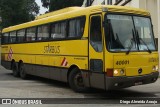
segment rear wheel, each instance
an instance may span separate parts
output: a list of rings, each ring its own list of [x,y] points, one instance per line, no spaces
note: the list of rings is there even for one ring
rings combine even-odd
[[[27,76],[24,65],[23,63],[20,63],[19,68],[20,76],[22,79],[26,79],[27,77]]]
[[[69,75],[69,79],[68,79],[70,87],[75,91],[78,92],[84,92],[88,90],[89,89],[85,87],[84,84],[83,78],[81,72],[78,68],[74,68],[74,70],[73,68]]]
[[[19,74],[16,63],[14,61],[12,64],[12,68],[13,76],[18,77],[19,77]]]

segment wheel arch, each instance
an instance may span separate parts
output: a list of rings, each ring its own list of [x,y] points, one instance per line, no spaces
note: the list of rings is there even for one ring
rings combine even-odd
[[[68,70],[67,75],[67,83],[68,81],[69,75],[74,68],[78,68],[79,70],[79,67],[78,66],[74,64],[75,65],[71,65]]]
[[[12,67],[15,62],[15,60],[13,58],[11,61],[10,70],[12,70]]]
[[[18,63],[18,68],[19,68],[21,63],[23,63],[22,59],[21,61],[20,59]]]

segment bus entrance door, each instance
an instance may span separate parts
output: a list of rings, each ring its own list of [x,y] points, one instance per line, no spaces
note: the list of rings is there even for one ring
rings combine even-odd
[[[103,65],[104,61],[103,63],[103,44],[102,27],[102,16],[99,14],[95,15],[92,15],[90,18],[90,29],[89,46],[89,67],[90,79],[89,77],[90,81],[90,85],[91,87],[105,89],[104,82],[103,67],[104,69]]]

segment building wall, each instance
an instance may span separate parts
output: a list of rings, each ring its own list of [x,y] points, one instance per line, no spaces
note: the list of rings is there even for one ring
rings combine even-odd
[[[156,38],[158,38],[158,12],[157,1],[159,0],[139,0],[139,1],[140,6],[138,7],[146,10],[150,12],[151,16],[154,29],[154,33]]]
[[[93,0],[95,1],[91,4],[94,5],[99,5],[105,0]]]
[[[144,1],[142,0],[133,0],[126,5],[126,6],[130,6],[138,8],[140,7],[139,1]]]

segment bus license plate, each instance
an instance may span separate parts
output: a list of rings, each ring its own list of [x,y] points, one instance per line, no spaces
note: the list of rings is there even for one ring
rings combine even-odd
[[[141,82],[137,82],[136,81],[135,86],[144,84]]]

